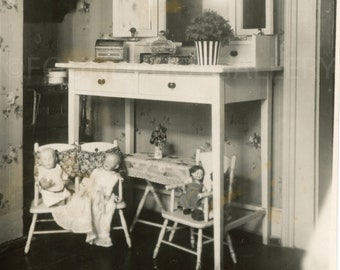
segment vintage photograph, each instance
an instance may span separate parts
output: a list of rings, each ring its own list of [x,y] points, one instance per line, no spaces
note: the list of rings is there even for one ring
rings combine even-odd
[[[0,270],[174,270],[338,270],[338,200],[339,160],[340,16],[340,7],[335,0],[0,0]]]

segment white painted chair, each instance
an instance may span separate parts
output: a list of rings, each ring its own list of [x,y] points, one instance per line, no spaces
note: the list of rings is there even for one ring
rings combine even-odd
[[[195,220],[189,215],[184,215],[182,210],[175,208],[175,188],[179,186],[168,186],[167,189],[171,190],[170,203],[170,209],[166,211],[162,211],[162,216],[164,220],[153,255],[154,260],[157,257],[161,244],[166,244],[197,256],[196,269],[201,269],[201,257],[203,245],[213,242],[214,238],[204,235],[202,230],[213,226],[213,219],[209,217],[209,201],[212,197],[212,192],[205,192],[198,195],[203,201],[204,221],[199,221]],[[176,230],[183,228],[184,227],[189,227],[190,231],[191,249],[173,242],[174,234]],[[224,164],[225,171],[229,168],[228,172],[229,174],[229,179],[228,198],[225,207],[229,206],[231,202],[231,197],[235,166],[236,162],[236,156],[232,156],[230,160],[226,157]],[[210,177],[212,170],[212,163],[211,152],[204,153],[200,153],[200,157],[196,160],[200,162],[205,170],[205,186],[210,184],[206,181],[211,181]],[[233,262],[236,263],[236,257],[228,231],[225,236],[226,236],[227,244],[228,245]],[[167,229],[169,220],[174,223],[171,229]],[[165,232],[170,232],[168,240],[164,240]],[[196,250],[194,250],[195,244],[195,229],[197,232]]]
[[[127,205],[126,204],[123,198],[123,187],[122,182],[124,181],[120,180],[118,184],[118,197],[122,199],[120,201],[116,203],[116,210],[118,211],[120,219],[121,225],[122,226],[113,226],[112,229],[115,230],[123,230],[125,235],[127,245],[130,247],[132,246],[131,240],[123,210],[125,209]],[[112,142],[114,143],[100,142],[95,142],[85,143],[80,146],[81,150],[81,152],[84,152],[99,156],[109,150],[113,148],[118,147],[117,141]],[[97,160],[99,163],[101,162]]]
[[[53,218],[38,218],[39,215],[46,214],[51,214],[54,206],[48,207],[43,203],[40,192],[40,186],[37,178],[35,174],[34,189],[34,198],[31,203],[30,209],[30,213],[33,214],[32,220],[29,231],[26,244],[24,250],[27,255],[30,249],[31,242],[33,235],[40,234],[66,233],[70,231],[62,229],[48,230],[49,229],[43,230],[36,230],[36,224],[39,223],[54,222]],[[72,156],[71,158],[75,156],[75,152],[76,150],[74,145],[66,144],[48,144],[40,146],[36,143],[34,144],[35,162],[36,162],[35,166],[38,166],[39,152],[44,148],[51,148],[57,150],[60,158],[61,153],[62,154],[70,153]],[[75,185],[77,186],[78,179],[76,176],[76,181]],[[61,162],[59,159],[59,164]]]

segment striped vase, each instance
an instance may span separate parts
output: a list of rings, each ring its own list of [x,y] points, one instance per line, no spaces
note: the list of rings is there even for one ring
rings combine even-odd
[[[219,41],[195,41],[197,60],[197,64],[200,65],[217,65],[218,63],[219,56],[220,52],[221,42]]]

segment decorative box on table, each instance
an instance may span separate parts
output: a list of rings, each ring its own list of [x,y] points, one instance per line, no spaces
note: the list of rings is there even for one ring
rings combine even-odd
[[[140,56],[140,62],[142,63],[155,64],[168,64],[187,65],[194,64],[194,56],[192,55],[176,55],[164,54],[160,54],[142,53]]]

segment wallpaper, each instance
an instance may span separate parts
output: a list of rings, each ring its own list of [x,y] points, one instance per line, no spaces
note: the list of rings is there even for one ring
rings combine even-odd
[[[23,13],[22,6],[22,1],[10,0],[2,0],[0,3],[0,127],[0,197],[0,225],[2,232],[0,235],[0,243],[20,237],[22,233],[22,152],[21,150],[22,140],[22,41]]]

